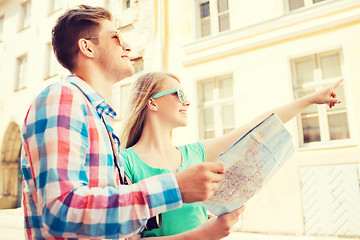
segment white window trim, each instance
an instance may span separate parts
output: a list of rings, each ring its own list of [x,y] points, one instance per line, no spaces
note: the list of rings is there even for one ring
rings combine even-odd
[[[337,147],[346,147],[357,146],[356,125],[354,119],[354,112],[351,101],[348,99],[352,99],[350,92],[350,88],[349,84],[347,80],[346,68],[344,65],[344,53],[341,46],[334,46],[334,48],[328,49],[319,49],[316,51],[308,52],[303,55],[298,55],[289,57],[289,62],[290,74],[293,69],[291,61],[292,60],[303,57],[316,55],[317,54],[326,52],[331,51],[339,50],[341,54],[341,66],[344,80],[345,80],[342,84],[344,89],[344,93],[347,99],[346,104],[346,109],[348,120],[349,133],[350,137],[349,139],[332,140],[328,142],[318,142],[308,143],[303,146],[300,140],[303,136],[302,131],[302,125],[298,122],[302,120],[301,119],[298,114],[296,118],[296,138],[293,140],[296,144],[296,149],[299,151],[304,151],[324,149],[332,148]],[[289,79],[291,87],[293,86],[293,76],[291,73]],[[292,87],[293,99],[295,99],[294,88]],[[308,87],[305,84],[304,87]],[[319,115],[321,114],[319,111]]]
[[[46,66],[44,80],[45,80],[49,79],[58,75],[57,61],[52,49],[52,46],[50,42],[49,41],[46,45],[45,68]]]
[[[201,110],[208,107],[214,109],[214,133],[215,131],[214,137],[223,136],[223,132],[224,128],[222,119],[221,118],[221,106],[228,104],[233,104],[234,108],[234,128],[237,128],[236,122],[237,115],[235,114],[236,110],[235,91],[232,96],[228,98],[224,99],[216,99],[212,101],[205,102],[201,104],[198,97],[197,99],[198,105],[197,104],[198,110],[198,129],[199,139],[205,139],[203,124],[203,117],[200,113]],[[215,81],[216,86],[213,90],[214,91],[214,96],[218,96],[217,90],[218,88],[217,84],[219,83],[217,79],[226,76],[231,76],[233,87],[235,86],[234,75],[233,73],[224,73],[224,74],[208,77],[197,81],[197,96],[200,96],[200,87],[201,83],[210,80]]]
[[[21,3],[21,12],[19,26],[19,31],[29,28],[31,24],[31,0],[26,0]],[[24,13],[24,9],[26,5],[30,4],[30,8],[27,10],[30,11],[26,14],[29,15],[28,23],[26,25],[25,18],[26,20],[26,15]]]
[[[195,9],[196,13],[195,15],[196,19],[196,24],[197,28],[196,32],[197,32],[196,36],[201,39],[213,36],[219,34],[223,33],[219,31],[219,23],[218,0],[196,0],[196,5]],[[210,35],[203,37],[201,35],[201,20],[200,9],[200,5],[205,2],[209,2],[210,12],[210,17],[209,15],[211,28],[210,31]],[[225,32],[231,29],[231,22],[229,18],[230,29],[222,32]],[[230,9],[228,9],[229,15],[230,13]],[[230,14],[229,17],[230,19]]]
[[[323,4],[327,4],[327,2],[330,2],[334,0],[326,0],[322,2],[317,3],[313,3],[313,0],[304,0],[304,7],[302,7],[292,10],[290,10],[290,7],[289,0],[284,0],[285,2],[286,11],[289,12],[295,12],[300,11],[304,9],[308,9],[314,7],[314,6],[318,6]]]
[[[16,79],[14,89],[15,93],[17,91],[19,91],[27,87],[27,75],[29,70],[27,69],[29,68],[28,65],[29,63],[28,58],[28,54],[25,54],[20,56],[15,60],[17,61],[17,65],[16,69],[17,69],[16,75]],[[24,83],[23,86],[20,86],[20,77],[21,79],[20,72],[20,62],[22,59],[26,59],[24,73],[24,78],[21,80],[25,82]]]

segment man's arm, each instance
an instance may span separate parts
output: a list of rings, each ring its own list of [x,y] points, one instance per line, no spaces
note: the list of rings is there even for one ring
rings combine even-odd
[[[23,130],[24,155],[26,159],[22,164],[27,189],[25,202],[32,207],[27,207],[30,220],[42,221],[36,227],[46,229],[52,236],[74,238],[84,237],[111,238],[121,238],[135,234],[142,229],[148,218],[162,212],[177,208],[182,206],[182,199],[175,176],[172,173],[154,177],[129,186],[117,186],[111,184],[113,168],[105,166],[92,167],[88,164],[96,165],[100,158],[97,154],[90,156],[88,150],[91,144],[100,144],[88,141],[90,134],[97,134],[95,129],[88,129],[87,122],[83,113],[85,107],[73,94],[72,90],[66,87],[54,87],[39,97],[28,114]],[[110,182],[101,186],[95,181]],[[111,154],[98,152],[98,154],[112,155]]]
[[[56,86],[50,88],[37,98],[26,118],[23,130],[24,155],[25,159],[22,163],[22,169],[24,173],[25,187],[26,220],[28,228],[40,228],[49,232],[51,236],[74,238],[84,237],[109,238],[122,238],[136,234],[143,229],[147,219],[160,213],[181,207],[183,202],[191,202],[204,200],[211,195],[221,177],[222,165],[218,164],[194,166],[177,174],[165,174],[152,177],[131,185],[125,185],[115,186],[113,179],[114,167],[106,165],[112,155],[110,146],[107,153],[98,151],[104,151],[104,147],[94,152],[89,152],[89,147],[93,150],[104,144],[96,123],[89,124],[93,119],[85,117],[89,112],[84,113],[87,107],[83,98],[74,95],[74,89],[62,86]],[[102,135],[108,137],[106,130]],[[101,159],[100,155],[106,156]]]

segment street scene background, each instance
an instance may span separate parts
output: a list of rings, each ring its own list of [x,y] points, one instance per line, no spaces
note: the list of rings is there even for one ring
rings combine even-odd
[[[228,239],[281,240],[305,239],[310,240],[360,239],[360,148],[359,144],[360,124],[360,6],[360,0],[121,0],[0,0],[0,239],[24,239],[21,200],[21,187],[22,175],[19,169],[21,142],[21,128],[24,117],[31,101],[45,87],[66,77],[69,73],[56,62],[51,45],[51,30],[56,20],[65,10],[81,4],[106,7],[113,13],[115,23],[125,39],[132,47],[131,57],[135,70],[135,75],[115,84],[112,92],[106,99],[118,114],[114,124],[115,130],[120,131],[126,111],[131,84],[141,74],[153,71],[164,71],[173,73],[179,77],[184,90],[191,103],[188,112],[188,126],[173,130],[173,141],[175,146],[222,135],[246,123],[262,113],[329,85],[343,78],[344,82],[335,90],[343,103],[329,110],[326,106],[310,106],[284,126],[291,133],[296,153],[263,188],[246,205],[246,209]]]

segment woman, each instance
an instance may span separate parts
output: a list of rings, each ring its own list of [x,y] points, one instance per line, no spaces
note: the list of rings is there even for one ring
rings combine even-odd
[[[180,171],[192,165],[205,161],[214,161],[219,154],[225,150],[245,133],[271,113],[276,113],[283,123],[287,122],[303,109],[312,104],[327,104],[331,107],[340,102],[333,91],[342,81],[342,79],[335,84],[320,91],[304,97],[260,116],[251,122],[230,132],[224,136],[200,141],[182,146],[172,146],[171,132],[175,127],[187,126],[187,110],[190,104],[183,92],[178,78],[172,74],[156,72],[143,75],[134,83],[133,91],[130,99],[129,118],[125,121],[121,135],[122,145],[127,149],[121,152],[125,163],[125,172],[129,177],[131,182],[136,182],[151,176],[163,173]],[[151,237],[168,236],[188,231],[197,228],[207,221],[206,209],[199,203],[185,204],[182,208],[167,212],[162,214],[163,224],[160,228],[149,231],[145,231],[140,235],[144,238]],[[201,228],[206,232],[205,228],[206,224]]]

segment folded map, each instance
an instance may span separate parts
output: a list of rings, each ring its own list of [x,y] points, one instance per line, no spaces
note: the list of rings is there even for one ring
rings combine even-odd
[[[284,126],[282,122],[276,114],[272,114],[248,132],[218,157],[218,161],[223,163],[226,169],[226,173],[224,173],[222,181],[219,183],[219,187],[211,198],[202,203],[212,214],[219,216],[232,211],[242,206],[248,200],[253,197],[285,162],[294,152],[291,136]]]

